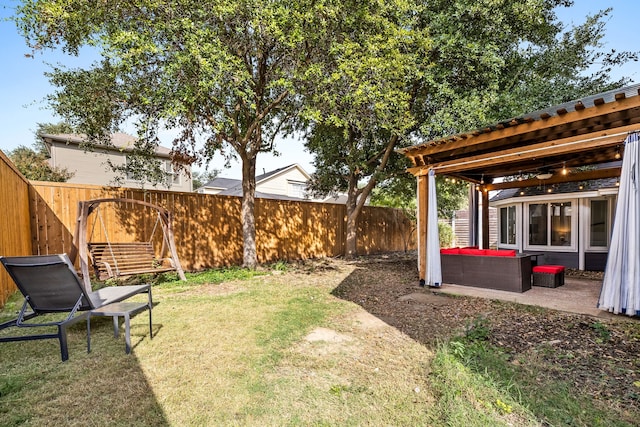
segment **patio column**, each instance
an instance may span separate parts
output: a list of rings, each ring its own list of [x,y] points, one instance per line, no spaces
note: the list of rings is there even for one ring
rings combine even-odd
[[[417,176],[417,193],[418,197],[417,228],[418,264],[418,268],[420,285],[424,286],[426,274],[427,262],[427,236],[428,198],[428,177],[425,173]]]
[[[489,249],[489,192],[483,189],[482,193],[482,242],[481,249]]]

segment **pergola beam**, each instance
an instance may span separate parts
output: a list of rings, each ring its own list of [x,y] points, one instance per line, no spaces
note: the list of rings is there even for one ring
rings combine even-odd
[[[505,150],[498,151],[439,163],[430,166],[439,174],[459,173],[469,170],[480,170],[484,167],[489,168],[516,162],[531,161],[547,157],[567,155],[583,152],[593,149],[600,149],[621,144],[629,132],[638,129],[638,124],[620,127],[613,130],[606,130],[583,135],[556,140]]]
[[[570,126],[580,122],[586,122],[604,116],[626,111],[640,107],[640,96],[633,96],[628,98],[618,99],[614,102],[594,102],[594,106],[589,108],[576,109],[576,111],[531,121],[528,121],[500,129],[486,129],[484,133],[472,133],[457,135],[439,140],[406,148],[400,151],[407,156],[411,157],[423,155],[428,156],[432,154],[441,153],[461,149],[468,150],[479,145],[489,143],[493,141],[516,138],[546,131],[550,128],[562,129],[570,132]]]
[[[570,182],[578,182],[598,179],[615,178],[620,176],[621,172],[621,167],[613,167],[615,168],[600,169],[581,172],[574,172],[567,175],[557,174],[546,180],[542,180],[535,178],[517,181],[504,182],[493,184],[487,184],[481,187],[484,190],[489,191],[516,188],[534,187],[542,184],[549,185]]]

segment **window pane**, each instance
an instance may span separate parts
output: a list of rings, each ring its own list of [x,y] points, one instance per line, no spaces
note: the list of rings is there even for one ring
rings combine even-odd
[[[529,245],[547,245],[547,204],[531,204],[529,207]]]
[[[607,247],[607,234],[608,202],[605,200],[591,200],[591,212],[590,235],[590,246],[598,246]]]
[[[516,244],[516,206],[512,206],[508,208],[508,244]]]
[[[299,198],[305,198],[306,184],[307,183],[301,182],[299,182],[289,181],[289,196]]]
[[[550,205],[551,209],[551,246],[571,246],[571,202],[565,202],[563,203],[553,203]]]

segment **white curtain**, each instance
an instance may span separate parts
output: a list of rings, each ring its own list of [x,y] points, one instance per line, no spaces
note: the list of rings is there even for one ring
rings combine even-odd
[[[437,196],[436,191],[435,173],[430,169],[428,179],[428,201],[427,224],[427,268],[425,281],[427,286],[434,287],[439,287],[442,283],[441,263],[438,224]]]
[[[598,304],[599,308],[618,314],[622,313],[631,316],[640,316],[640,153],[638,149],[639,133],[634,133],[629,135],[625,141],[625,146],[616,211],[609,253],[602,287]]]

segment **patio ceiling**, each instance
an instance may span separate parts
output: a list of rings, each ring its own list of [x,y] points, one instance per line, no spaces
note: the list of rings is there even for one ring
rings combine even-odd
[[[537,174],[541,172],[551,172],[553,176],[543,182],[548,184],[620,176],[619,160],[623,154],[625,138],[629,132],[640,130],[640,84],[588,97],[529,114],[485,128],[432,141],[399,150],[413,161],[413,167],[408,170],[416,176],[424,175],[432,168],[438,174],[460,178],[477,184],[484,183],[486,190],[537,185],[541,181],[536,178],[506,183],[491,184],[496,177]],[[580,173],[575,167],[598,165]],[[571,172],[566,175],[559,173],[565,167]]]

